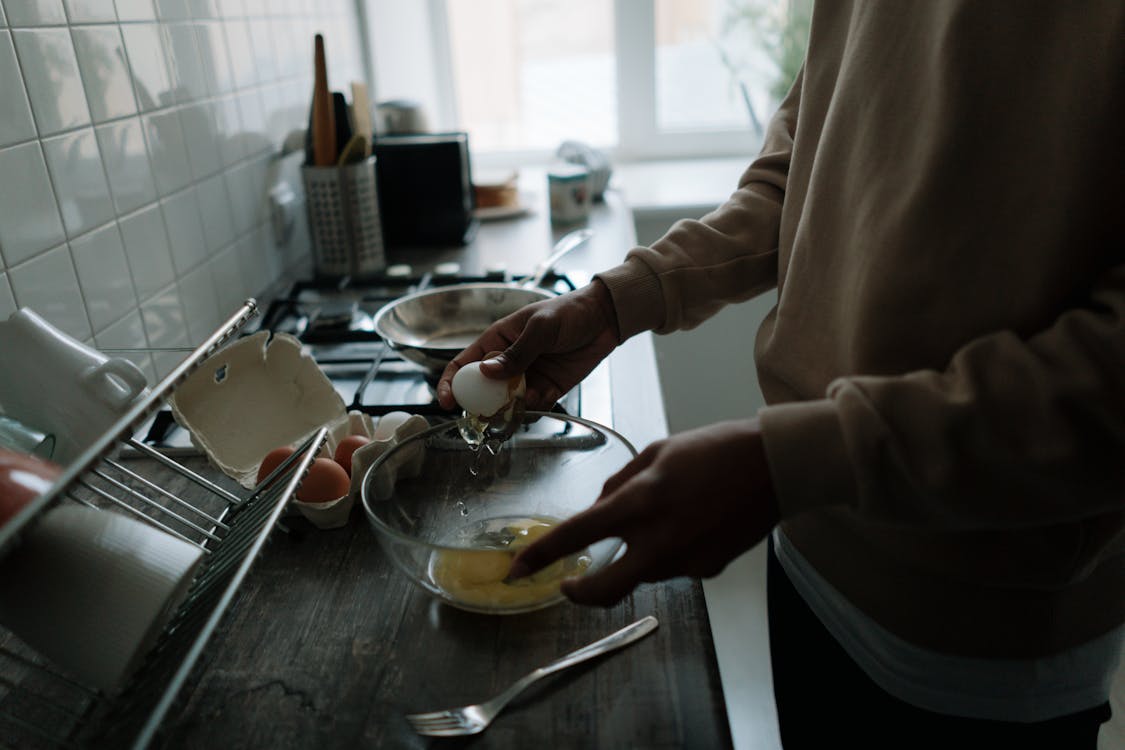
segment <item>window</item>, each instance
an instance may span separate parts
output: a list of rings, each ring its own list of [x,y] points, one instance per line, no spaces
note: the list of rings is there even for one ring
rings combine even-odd
[[[613,4],[604,0],[447,0],[448,26],[458,125],[468,131],[475,150],[549,150],[569,138],[608,146],[617,139]]]
[[[750,154],[758,147],[764,124],[791,83],[803,58],[812,0],[429,0],[428,4],[369,0],[368,14],[375,58],[376,90],[380,99],[408,96],[425,99],[439,127],[468,130],[474,155],[512,161],[549,155],[562,140],[577,139],[613,151],[617,159]]]

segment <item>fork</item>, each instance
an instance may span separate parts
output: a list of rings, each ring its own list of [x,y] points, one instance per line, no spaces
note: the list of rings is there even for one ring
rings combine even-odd
[[[518,680],[500,694],[486,702],[427,713],[409,714],[405,717],[418,734],[430,736],[460,736],[480,733],[489,725],[508,703],[529,686],[546,676],[632,643],[647,635],[658,627],[658,620],[652,616],[647,616],[614,633],[567,654],[531,672]]]

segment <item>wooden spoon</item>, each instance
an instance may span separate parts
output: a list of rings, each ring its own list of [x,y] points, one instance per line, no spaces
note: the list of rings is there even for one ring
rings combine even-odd
[[[322,34],[317,34],[315,38],[314,61],[314,86],[312,110],[312,133],[314,166],[332,166],[336,161],[337,155],[336,132],[333,100],[328,87],[325,48]]]

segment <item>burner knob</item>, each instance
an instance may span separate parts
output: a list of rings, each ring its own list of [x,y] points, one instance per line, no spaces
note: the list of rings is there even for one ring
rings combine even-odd
[[[507,276],[507,266],[503,263],[498,263],[487,266],[484,270],[485,279],[493,280],[506,280]]]
[[[411,266],[407,264],[396,264],[387,267],[385,271],[386,278],[395,279],[407,279],[411,277],[413,273],[413,270]]]

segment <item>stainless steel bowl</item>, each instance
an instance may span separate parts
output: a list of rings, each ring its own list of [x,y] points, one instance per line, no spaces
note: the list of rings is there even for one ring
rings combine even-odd
[[[562,257],[586,243],[594,235],[592,230],[584,228],[567,233],[556,243],[550,256],[542,261],[527,280],[516,283],[484,283],[462,284],[424,291],[405,296],[386,305],[375,314],[374,330],[390,347],[400,352],[403,357],[425,367],[433,377],[438,377],[452,358],[478,338],[489,326],[526,305],[556,296],[555,292],[540,286],[549,272]]]
[[[408,295],[386,305],[375,314],[374,323],[375,332],[405,358],[421,365],[435,375],[440,375],[450,360],[471,343],[493,323],[529,304],[555,296],[554,292],[541,288],[499,283],[465,284],[430,290]]]

